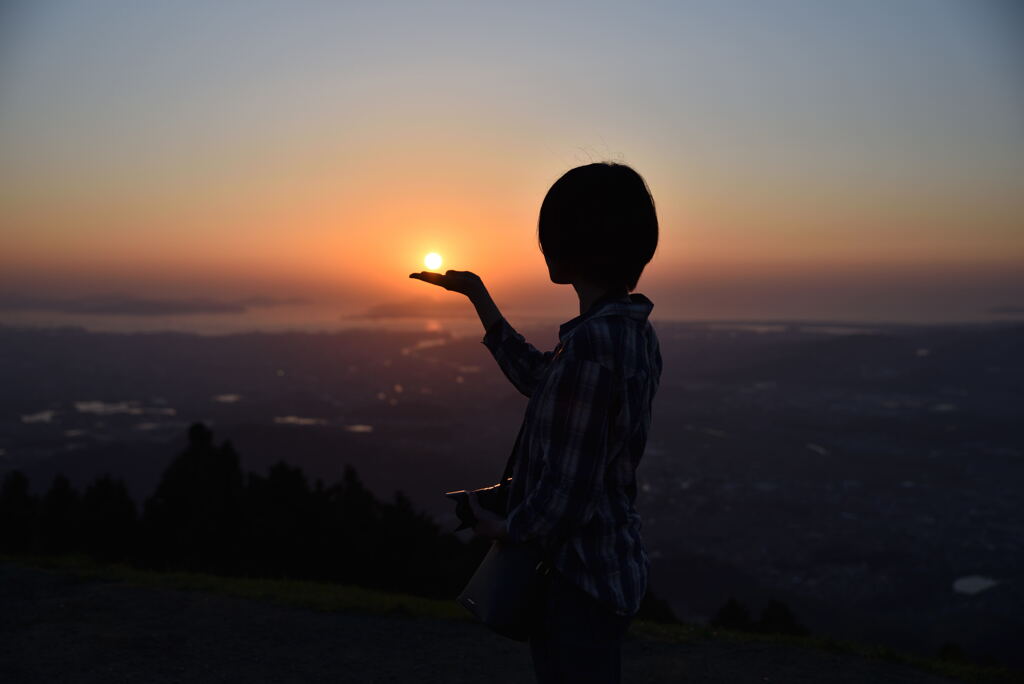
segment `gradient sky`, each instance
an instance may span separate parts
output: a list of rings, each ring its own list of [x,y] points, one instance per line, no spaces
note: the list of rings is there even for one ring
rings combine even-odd
[[[608,159],[629,163],[645,176],[658,203],[662,243],[640,286],[664,315],[707,318],[778,317],[925,319],[972,319],[993,306],[1024,306],[1024,14],[1011,2],[924,0],[835,2],[403,3],[56,1],[5,3],[0,18],[0,292],[66,294],[113,292],[170,297],[304,296],[351,306],[422,296],[425,285],[405,278],[430,250],[441,252],[448,267],[474,270],[484,277],[498,301],[521,311],[571,310],[572,291],[549,284],[536,241],[536,212],[549,185],[572,165]]]

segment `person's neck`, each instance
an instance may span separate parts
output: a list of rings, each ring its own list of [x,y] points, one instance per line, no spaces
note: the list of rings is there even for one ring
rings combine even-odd
[[[605,286],[595,284],[581,281],[572,283],[579,299],[579,307],[580,315],[585,313],[599,300],[608,296],[625,296],[629,293],[623,288],[609,288]]]

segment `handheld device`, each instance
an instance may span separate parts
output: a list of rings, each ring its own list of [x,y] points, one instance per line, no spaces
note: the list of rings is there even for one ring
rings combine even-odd
[[[446,492],[445,496],[456,502],[455,512],[460,521],[460,525],[455,531],[474,527],[478,521],[477,517],[473,514],[468,498],[471,491],[477,495],[477,500],[481,508],[502,516],[506,515],[506,506],[508,490],[504,487],[511,483],[511,478],[507,478],[504,483],[499,483],[486,487],[474,490],[460,490]]]

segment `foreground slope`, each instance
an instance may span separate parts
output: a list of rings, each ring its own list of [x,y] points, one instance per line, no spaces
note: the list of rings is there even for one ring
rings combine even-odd
[[[533,681],[527,646],[495,636],[470,621],[427,613],[445,611],[444,604],[396,604],[370,594],[355,596],[349,610],[321,610],[212,592],[175,588],[173,581],[136,581],[2,562],[0,572],[0,681],[19,682],[285,682],[486,682],[490,684]],[[635,627],[624,645],[624,682],[859,682],[914,684],[940,684],[955,681],[901,663],[780,642],[700,638],[672,642],[657,638],[655,628]],[[317,606],[317,593],[297,586],[308,597],[298,602]],[[220,580],[212,579],[208,588],[216,589]],[[236,593],[253,594],[252,585]]]

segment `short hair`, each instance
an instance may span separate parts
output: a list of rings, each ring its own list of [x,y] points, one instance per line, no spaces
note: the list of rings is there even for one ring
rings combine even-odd
[[[538,225],[538,239],[542,252],[552,262],[569,268],[572,272],[609,287],[625,287],[628,292],[635,289],[644,268],[654,255],[658,239],[658,223],[653,198],[643,178],[627,165],[608,162],[600,162],[573,168],[558,179],[547,192],[540,209]]]

